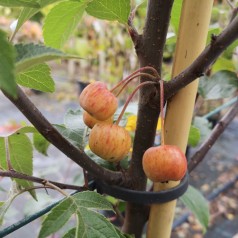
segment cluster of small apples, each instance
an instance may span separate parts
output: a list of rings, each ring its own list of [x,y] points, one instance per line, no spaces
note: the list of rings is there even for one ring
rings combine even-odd
[[[105,83],[97,81],[88,85],[82,92],[79,98],[79,102],[82,108],[85,110],[83,116],[84,123],[90,128],[92,129],[89,136],[89,146],[92,151],[101,158],[111,162],[118,162],[124,158],[128,153],[131,147],[131,138],[128,132],[122,127],[116,124],[113,124],[113,116],[118,106],[118,101],[116,97],[107,87]]]
[[[124,128],[119,126],[118,123],[113,124],[113,116],[118,106],[118,101],[116,96],[107,87],[105,83],[97,81],[90,84],[81,92],[79,99],[79,103],[84,110],[83,119],[85,123],[91,130],[89,137],[89,146],[92,152],[93,152],[101,158],[111,162],[118,162],[124,158],[128,154],[131,147],[131,138],[128,132]],[[145,151],[142,162],[144,171],[147,177],[154,182],[164,182],[172,180],[175,181],[181,180],[184,176],[187,170],[187,161],[185,155],[178,147],[170,145],[165,145],[162,142],[162,146],[152,147]],[[134,91],[132,95],[142,86],[149,83],[145,82],[139,85]],[[131,79],[137,76],[133,72]],[[127,85],[129,81],[124,80]],[[163,128],[161,128],[162,132],[161,133],[163,136]],[[161,90],[161,95],[164,95]],[[163,117],[162,119],[162,125],[163,123]]]

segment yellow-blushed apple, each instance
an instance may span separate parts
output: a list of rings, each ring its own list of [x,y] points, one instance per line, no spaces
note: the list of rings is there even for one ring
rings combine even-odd
[[[101,158],[111,162],[118,162],[124,158],[128,153],[131,147],[131,138],[129,134],[124,128],[114,124],[102,123],[98,123],[93,127],[89,136],[89,146],[92,151],[93,152]]]
[[[80,95],[79,98],[79,102],[82,108],[95,118],[101,121],[107,120],[108,118],[112,117],[115,112],[117,109],[118,105],[118,101],[116,97],[113,93],[108,90],[106,84],[102,82],[97,81],[90,84],[86,87],[84,89]]]
[[[186,158],[184,154],[177,146],[171,145],[162,145],[160,146],[152,147],[146,150],[143,156],[142,162],[143,168],[144,171],[147,177],[154,182],[156,182],[177,181],[181,180],[184,176],[187,170],[187,162]]]
[[[95,118],[88,113],[89,112],[84,111],[83,114],[83,120],[86,125],[90,128],[92,129],[93,127],[96,123],[100,123],[105,122],[111,124],[113,123],[113,118],[111,117],[104,121],[101,121]]]

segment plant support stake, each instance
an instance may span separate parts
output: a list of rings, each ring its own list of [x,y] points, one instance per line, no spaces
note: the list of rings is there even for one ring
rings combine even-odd
[[[179,31],[177,38],[175,57],[172,74],[173,77],[177,75],[194,61],[197,56],[201,53],[205,46],[210,19],[213,1],[211,0],[184,0],[183,3],[180,22]],[[165,120],[165,144],[178,146],[184,153],[185,151],[194,108],[194,104],[198,85],[198,80],[196,80],[181,90],[172,98],[168,102]],[[147,234],[147,238],[170,238],[176,204],[176,200],[164,204],[152,205],[149,218]],[[154,184],[154,190],[157,191],[166,190],[177,185],[179,182],[170,181],[167,183],[158,183]]]

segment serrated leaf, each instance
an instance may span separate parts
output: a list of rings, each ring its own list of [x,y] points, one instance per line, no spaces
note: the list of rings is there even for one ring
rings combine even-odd
[[[68,110],[65,115],[64,118],[64,123],[67,128],[74,129],[81,128],[85,128],[85,125],[83,121],[83,114],[81,110],[79,109],[77,110]]]
[[[38,0],[0,0],[0,4],[1,6],[10,7],[27,7],[36,8],[40,7],[39,2],[38,4]]]
[[[112,0],[94,0],[90,2],[89,2],[88,6],[86,10],[88,14],[100,19],[108,20],[113,21],[117,21],[124,24],[127,24],[130,12],[130,0],[120,0],[116,1]]]
[[[36,150],[42,154],[46,156],[47,156],[47,151],[50,144],[40,133],[34,133],[33,136],[33,143]]]
[[[24,23],[34,15],[38,12],[44,7],[53,3],[58,2],[63,0],[38,0],[38,2],[40,6],[39,8],[31,8],[27,7],[23,8],[18,19],[16,28],[12,36],[13,38],[17,32]]]
[[[77,208],[75,204],[72,202],[71,198],[67,198],[61,202],[51,210],[51,212],[47,215],[42,224],[42,226],[39,234],[39,238],[44,238],[57,231],[66,223],[75,212]]]
[[[33,89],[45,92],[54,92],[55,88],[54,80],[52,78],[50,74],[50,67],[46,64],[40,64],[35,66],[34,66],[26,71],[22,72],[18,74],[16,79],[17,83],[23,86]]]
[[[96,212],[91,213],[89,209],[112,210],[111,204],[101,195],[91,191],[84,191],[86,192],[81,192],[67,198],[61,202],[55,207],[50,212],[42,223],[42,227],[38,238],[44,238],[57,231],[68,221],[73,214],[80,214],[82,209],[83,216],[90,216],[91,222],[98,216]],[[70,238],[73,232],[72,230],[68,235]],[[110,236],[113,237],[115,236]]]
[[[4,90],[5,91],[10,95],[16,97],[17,93],[17,89],[16,85],[14,72],[15,68],[14,64],[15,56],[14,47],[7,41],[6,34],[2,31],[0,29],[0,89]]]
[[[193,213],[195,215],[205,231],[208,226],[209,222],[209,206],[208,202],[204,197],[198,190],[191,186],[189,186],[188,189],[184,195],[180,197],[180,199]]]
[[[19,133],[23,134],[32,133],[33,135],[33,142],[34,146],[38,152],[43,153],[41,154],[47,155],[47,150],[50,144],[38,131],[35,127],[31,126],[25,126],[18,129],[11,134],[15,134]]]
[[[64,53],[56,49],[55,49],[41,45],[31,43],[29,44],[19,44],[15,45],[15,48],[17,52],[16,65],[16,70],[18,73],[27,70],[27,69],[39,64],[43,63],[47,61],[64,58],[76,58],[78,57],[71,56]]]
[[[72,228],[74,229],[70,229],[63,237],[64,238],[73,238],[78,237],[76,233],[76,228]],[[117,235],[121,238],[134,238],[134,236],[126,234],[124,234],[116,227],[114,227]],[[80,235],[82,236],[79,237],[85,237],[83,238],[92,237],[90,236],[86,236],[90,234],[86,234],[86,231],[83,235],[85,236]],[[78,217],[78,219],[79,221],[77,222],[83,222],[83,218],[82,220],[81,217]],[[80,232],[80,234],[82,234],[81,231],[82,232],[79,228],[78,233]],[[112,237],[116,237],[118,236],[114,236]],[[83,228],[85,231],[84,227]],[[105,237],[104,235],[103,237]]]
[[[201,137],[200,134],[200,130],[197,128],[193,126],[190,127],[190,128],[188,140],[188,145],[192,146],[193,147],[197,146],[197,145],[199,142]]]
[[[67,128],[63,125],[54,125],[54,126],[59,132],[59,133],[72,143],[72,144],[80,149],[83,149],[84,145],[83,147],[84,141],[83,143],[84,139],[83,133],[84,135],[84,130],[78,129],[80,130],[74,130]]]
[[[84,144],[85,134],[86,127],[83,121],[82,111],[80,110],[72,111],[74,110],[70,110],[65,114],[64,121],[65,125],[54,125],[57,130],[66,138],[73,144],[79,148],[82,149],[84,148]]]
[[[72,196],[78,208],[80,207],[91,208],[89,209],[107,210],[113,210],[111,203],[108,201],[101,195],[95,192],[89,191],[85,191],[87,192],[81,192],[76,194]]]
[[[198,90],[200,95],[204,98],[209,100],[213,99],[221,99],[232,96],[233,93],[237,90],[238,86],[238,78],[236,74],[236,73],[230,71],[224,70],[218,72],[214,74],[209,78],[210,77],[202,77],[199,82],[199,86]]]
[[[8,141],[10,156],[10,160],[13,167],[16,171],[29,175],[33,175],[33,163],[32,159],[33,157],[33,150],[31,142],[29,138],[25,135],[20,133],[16,133],[8,137],[9,143]],[[33,187],[33,183],[29,181],[24,180],[16,179],[17,183],[25,188],[28,188]],[[31,189],[31,193],[35,199],[35,191]]]
[[[53,8],[51,10],[48,15],[47,15],[44,23],[43,30],[44,41],[46,45],[56,48],[60,49],[72,34],[80,21],[87,5],[85,2],[73,1],[67,1],[69,2],[64,2],[60,3]]]
[[[99,237],[112,238],[110,237],[116,238],[120,238],[120,237],[115,229],[115,228],[105,217],[100,214],[93,211],[88,210],[82,207],[81,207],[77,213],[79,219],[78,226],[76,230],[77,234],[84,238],[92,238]],[[80,236],[75,236],[78,237]]]
[[[7,161],[7,156],[10,160],[10,162],[12,166],[15,171],[29,175],[33,175],[33,160],[32,162],[33,154],[33,150],[31,142],[29,138],[24,134],[18,133],[20,132],[15,132],[15,133],[9,136],[4,138],[0,137],[0,165],[2,169],[7,170],[8,170]],[[29,181],[19,179],[15,179],[16,182],[21,186],[25,188],[28,188],[33,187],[33,183]],[[34,190],[31,190],[30,193],[33,197],[35,199],[36,199],[36,195]]]

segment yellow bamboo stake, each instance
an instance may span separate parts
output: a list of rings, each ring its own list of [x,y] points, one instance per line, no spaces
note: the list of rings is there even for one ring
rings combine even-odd
[[[183,3],[178,36],[175,55],[175,59],[173,67],[172,76],[176,76],[183,70],[192,63],[197,56],[201,53],[205,46],[210,19],[213,2],[213,0],[184,0]],[[172,145],[177,145],[181,150],[185,152],[187,144],[188,136],[192,118],[195,100],[198,84],[198,79],[181,90],[168,102],[165,119],[165,144]],[[171,234],[172,223],[173,221],[176,204],[176,200],[170,202],[161,204],[152,205],[151,208],[147,231],[147,238],[169,238]],[[159,191],[171,188],[179,184],[179,182],[168,181],[170,183],[154,183],[154,191]]]

